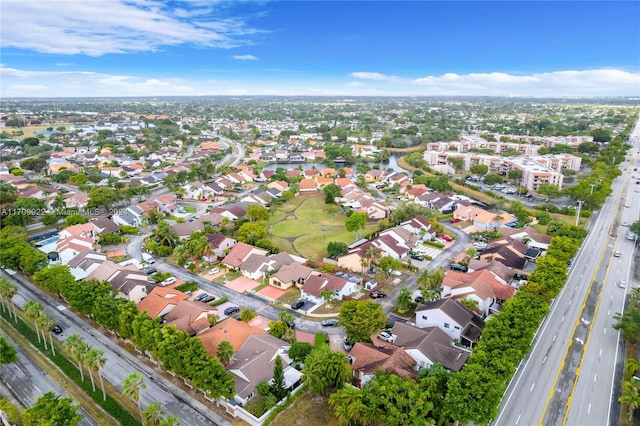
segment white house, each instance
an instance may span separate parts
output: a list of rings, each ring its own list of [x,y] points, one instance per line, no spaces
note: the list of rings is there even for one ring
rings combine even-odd
[[[427,302],[418,306],[415,312],[415,325],[419,328],[437,327],[443,331],[451,338],[466,346],[472,345],[479,339],[485,324],[481,317],[472,312],[461,303],[452,299],[441,299],[433,302]]]

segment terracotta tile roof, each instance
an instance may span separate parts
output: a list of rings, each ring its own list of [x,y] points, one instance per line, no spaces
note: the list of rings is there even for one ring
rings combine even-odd
[[[156,287],[136,306],[140,312],[146,311],[150,318],[154,318],[160,315],[170,305],[176,306],[180,300],[187,300],[188,296],[184,293],[167,287]]]
[[[238,351],[251,335],[261,335],[266,334],[264,327],[252,326],[243,321],[238,321],[233,318],[227,318],[216,324],[208,330],[196,337],[201,340],[205,348],[210,355],[216,356],[218,346],[223,340],[227,340],[234,347],[234,352]]]
[[[229,252],[227,256],[223,259],[223,263],[231,267],[236,268],[240,267],[247,256],[255,249],[255,253],[259,253],[266,254],[267,251],[245,243],[239,242]]]
[[[416,373],[413,369],[417,362],[402,349],[395,347],[379,348],[369,344],[357,342],[349,353],[355,361],[351,365],[352,370],[357,371],[361,371],[367,374],[371,374],[377,370],[383,370],[397,375],[401,377],[416,377]]]

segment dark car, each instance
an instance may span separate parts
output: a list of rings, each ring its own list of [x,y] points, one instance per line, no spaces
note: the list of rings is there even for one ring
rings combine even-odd
[[[424,260],[424,256],[415,253],[411,253],[410,255],[411,259],[422,261]]]
[[[51,332],[53,332],[55,334],[60,334],[64,331],[63,330],[60,325],[56,325],[58,324],[51,326]]]
[[[456,271],[465,272],[465,274],[468,270],[468,268],[466,266],[453,263],[449,265],[449,269]]]
[[[150,275],[157,273],[157,270],[154,268],[149,268],[144,270],[145,274]]]
[[[417,296],[414,300],[416,303],[420,303],[424,302],[424,298],[422,296]]]
[[[337,326],[338,322],[338,320],[336,319],[328,319],[321,321],[321,325],[324,327]]]
[[[381,291],[374,291],[370,293],[370,297],[373,298],[383,298],[387,297],[387,294]]]
[[[296,310],[304,306],[304,300],[297,300],[291,304],[291,308],[295,310]]]
[[[232,307],[229,307],[224,310],[224,314],[228,316],[230,316],[236,313],[240,312],[240,308],[236,306]]]
[[[210,295],[206,295],[203,299],[200,300],[200,302],[205,303],[209,303],[215,300],[215,297]]]
[[[210,296],[206,293],[201,293],[195,297],[194,300],[195,301],[200,301],[206,297]]]

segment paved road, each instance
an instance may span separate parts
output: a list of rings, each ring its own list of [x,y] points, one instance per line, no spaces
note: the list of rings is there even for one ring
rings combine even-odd
[[[590,222],[590,231],[573,263],[567,283],[552,305],[550,311],[537,333],[531,353],[520,365],[504,396],[495,425],[507,425],[558,424],[602,426],[608,424],[609,405],[611,401],[613,370],[617,363],[617,333],[611,328],[613,315],[621,310],[626,292],[616,286],[616,280],[626,278],[632,250],[618,230],[622,215],[628,215],[631,210],[638,211],[638,203],[631,208],[623,208],[629,185],[629,175],[625,175],[613,181],[612,194],[602,209]],[[623,252],[620,258],[612,257],[615,249]],[[591,387],[591,394],[587,397],[582,387]],[[580,391],[576,386],[578,377],[580,384]],[[571,418],[566,419],[567,412]]]
[[[8,389],[13,396],[17,400],[25,407],[29,407],[35,404],[36,400],[47,392],[51,392],[64,397],[70,396],[52,380],[27,353],[8,336],[3,335],[12,346],[16,349],[18,356],[18,362],[9,364],[0,364],[0,386]],[[83,417],[79,425],[88,426],[98,425],[81,406],[77,411]]]
[[[174,414],[181,418],[181,423],[191,425],[230,425],[227,421],[193,398],[174,383],[166,379],[144,363],[93,328],[81,318],[77,316],[55,300],[42,293],[34,286],[19,276],[11,276],[2,271],[2,276],[18,285],[18,294],[13,298],[17,306],[21,306],[25,300],[32,300],[44,302],[47,311],[53,315],[64,330],[62,334],[55,337],[63,342],[69,335],[78,334],[91,346],[105,351],[106,363],[102,371],[104,379],[108,381],[117,388],[121,390],[121,383],[130,373],[137,372],[142,373],[147,387],[140,395],[141,406],[145,407],[154,402],[161,403],[167,414]]]

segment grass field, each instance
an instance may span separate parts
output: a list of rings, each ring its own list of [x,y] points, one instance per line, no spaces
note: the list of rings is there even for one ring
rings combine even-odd
[[[346,219],[345,215],[338,213],[331,215],[325,210],[324,196],[320,194],[313,195],[301,195],[281,206],[277,210],[266,223],[270,239],[273,244],[282,250],[293,254],[297,254],[311,260],[321,260],[326,254],[327,244],[332,241],[337,241],[352,244],[356,239],[355,233],[346,231],[344,224]],[[377,225],[369,224],[361,234],[371,233],[376,229]]]
[[[295,400],[291,406],[278,415],[270,425],[275,426],[336,426],[340,425],[337,418],[333,415],[334,411],[328,404],[328,398],[323,396],[316,396],[307,392]]]

